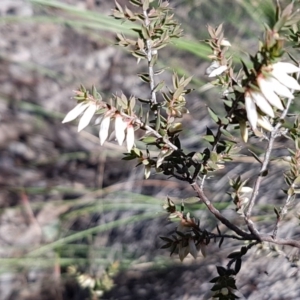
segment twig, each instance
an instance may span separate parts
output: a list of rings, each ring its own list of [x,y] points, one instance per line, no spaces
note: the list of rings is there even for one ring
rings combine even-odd
[[[286,107],[281,116],[280,119],[271,133],[270,136],[267,147],[267,149],[264,156],[264,160],[259,173],[255,182],[253,190],[251,197],[249,201],[249,204],[245,214],[245,221],[251,233],[259,237],[259,233],[254,224],[250,219],[252,211],[253,208],[259,192],[260,186],[264,176],[267,171],[267,168],[270,161],[270,157],[273,146],[275,140],[278,135],[278,133],[283,121],[287,114],[292,101],[292,99],[288,99],[288,101]]]
[[[158,138],[161,138],[164,142],[167,145],[172,149],[176,151],[177,149],[178,151],[178,147],[172,143],[166,138],[164,137],[160,134],[154,129],[148,125],[144,124],[140,119],[136,118],[134,118],[133,122],[150,132]],[[122,115],[127,117],[131,118],[133,117],[130,117],[125,114],[121,113]]]
[[[204,193],[196,183],[191,183],[191,185],[196,192],[202,203],[204,203],[211,213],[220,221],[226,226],[237,234],[242,237],[242,240],[256,241],[256,243],[264,242],[268,242],[279,245],[285,245],[295,247],[300,249],[300,241],[295,240],[291,239],[284,239],[278,238],[274,239],[273,236],[256,233],[252,233],[250,234],[240,229],[240,228],[233,224],[226,218],[221,214],[219,210],[217,210],[204,194]],[[234,238],[236,237],[231,237]]]
[[[202,203],[204,203],[211,213],[220,221],[230,229],[236,233],[240,236],[247,238],[251,240],[256,238],[253,235],[246,232],[240,229],[240,228],[233,224],[226,218],[222,215],[218,209],[216,209],[206,196],[201,188],[200,188],[198,184],[194,182],[190,184],[194,190],[195,190]]]
[[[154,90],[155,88],[155,83],[154,74],[153,61],[152,63],[153,58],[152,41],[151,39],[147,39],[146,42],[147,46],[146,55],[147,53],[148,66],[148,70],[150,83],[151,93],[151,103],[152,105],[156,105],[157,104],[156,93]],[[143,12],[145,19],[145,25],[148,29],[149,28],[150,22],[148,15],[148,13],[145,9]],[[157,114],[157,109],[154,112],[156,116]]]

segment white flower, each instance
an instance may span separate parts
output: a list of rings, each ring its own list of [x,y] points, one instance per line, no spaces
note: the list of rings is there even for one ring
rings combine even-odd
[[[245,94],[245,105],[247,116],[247,118],[251,125],[253,129],[255,129],[257,125],[257,122],[258,116],[254,100],[252,97],[250,92],[248,90]]]
[[[272,76],[280,83],[288,88],[295,90],[300,90],[300,86],[296,79],[288,75],[289,74],[296,73],[300,72],[300,68],[290,63],[283,62],[279,62],[272,65],[271,77]]]
[[[261,127],[268,131],[272,131],[274,129],[273,127],[266,116],[264,116],[258,115],[257,124]]]
[[[127,146],[127,151],[130,152],[134,145],[134,129],[132,124],[128,124],[127,127],[127,134],[126,138]]]
[[[227,70],[228,67],[225,65],[220,65],[218,61],[213,61],[209,67],[207,68],[206,73],[208,76],[209,77],[215,77],[222,74],[223,72]]]
[[[78,132],[85,128],[90,122],[93,116],[97,110],[97,106],[95,103],[91,102],[82,102],[78,104],[67,114],[62,122],[63,123],[69,122],[75,120],[79,115],[83,113],[83,114],[79,122],[78,128]]]
[[[289,89],[296,90],[300,90],[300,86],[296,79],[288,75],[291,73],[300,72],[300,68],[297,67],[290,63],[279,62],[265,67],[262,73],[258,75],[256,80],[259,89],[257,90],[250,88],[245,92],[245,104],[248,120],[253,130],[256,130],[257,125],[267,130],[271,131],[273,128],[267,118],[258,114],[256,107],[258,107],[263,113],[272,118],[274,118],[274,112],[272,106],[280,110],[284,109],[280,97],[294,99],[293,92]]]
[[[89,104],[88,108],[86,109],[81,118],[78,125],[78,132],[79,132],[83,129],[89,124],[97,109],[97,106],[94,104]]]
[[[101,123],[100,126],[99,134],[100,144],[103,145],[106,140],[108,136],[110,122],[111,116],[111,114],[106,114],[103,118]]]
[[[125,122],[120,114],[116,114],[115,117],[115,130],[116,140],[118,141],[119,145],[123,145],[122,144],[125,138],[125,130],[127,126],[127,122]]]
[[[251,97],[253,102],[261,109],[261,111],[273,118],[274,118],[274,112],[271,106],[267,100],[263,95],[263,94],[257,91],[249,90],[250,96]]]
[[[272,106],[274,106],[280,110],[283,110],[283,106],[280,99],[278,95],[278,93],[275,93],[276,85],[275,83],[271,83],[269,79],[270,78],[266,78],[262,76],[264,75],[259,75],[257,79],[257,82],[262,94]]]
[[[221,41],[221,46],[227,47],[231,47],[231,44],[228,40],[224,39]]]
[[[253,130],[256,130],[257,126],[257,125],[269,131],[273,131],[273,127],[265,116],[262,116],[257,112],[256,105],[265,113],[271,117],[274,117],[274,113],[270,105],[262,94],[258,92],[250,90],[249,90],[245,92],[245,105],[247,114],[247,118]],[[244,141],[247,141],[247,138],[244,138]]]

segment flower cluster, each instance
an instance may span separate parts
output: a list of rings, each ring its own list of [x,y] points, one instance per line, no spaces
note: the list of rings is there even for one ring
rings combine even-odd
[[[134,146],[134,131],[133,122],[131,118],[124,116],[115,108],[108,108],[108,106],[102,102],[88,99],[79,103],[67,114],[62,122],[63,123],[69,122],[74,120],[81,115],[78,127],[78,132],[84,129],[91,121],[93,116],[101,109],[106,108],[106,112],[101,117],[99,135],[100,143],[102,146],[107,139],[109,135],[109,129],[112,118],[115,120],[115,129],[114,131],[115,137],[119,145],[122,145],[126,137],[126,146],[129,153]]]
[[[272,118],[275,118],[273,107],[279,110],[285,109],[280,98],[280,97],[294,99],[293,92],[295,90],[300,90],[300,86],[296,79],[289,75],[293,73],[300,72],[300,68],[290,63],[280,62],[263,67],[261,71],[256,78],[255,86],[252,85],[248,87],[245,93],[245,105],[247,114],[247,118],[254,132],[258,126],[259,126],[271,132],[273,128],[267,118],[257,111],[258,107],[262,113]]]

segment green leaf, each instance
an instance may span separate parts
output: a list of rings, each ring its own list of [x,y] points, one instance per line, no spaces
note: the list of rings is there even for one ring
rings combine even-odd
[[[213,283],[219,282],[218,281],[220,277],[218,276],[219,277],[215,277],[208,282]]]
[[[280,219],[280,214],[276,207],[274,207],[274,211],[277,217],[277,219]]]
[[[213,135],[206,135],[202,137],[204,138],[202,139],[204,139],[209,142],[212,143],[214,142],[215,138]]]
[[[186,198],[182,201],[185,203],[190,203],[190,204],[199,202],[199,198],[197,197],[188,197],[190,198]]]
[[[220,249],[224,241],[224,237],[222,237],[220,241],[218,246],[219,246]]]
[[[240,256],[241,254],[241,252],[239,251],[237,252],[233,252],[228,255],[227,258],[236,258]]]
[[[153,92],[155,92],[159,91],[164,87],[165,83],[164,81],[163,81],[159,83],[154,87]]]
[[[263,163],[260,159],[254,152],[249,149],[248,150],[257,161],[261,164],[263,164]]]
[[[218,154],[215,152],[211,152],[210,158],[213,163],[216,163],[218,160]]]
[[[215,123],[217,123],[219,119],[217,115],[215,113],[211,108],[207,107],[209,114],[212,119]]]
[[[142,5],[141,1],[137,0],[130,0],[130,3],[135,6],[141,7]]]
[[[220,266],[216,266],[218,274],[221,276],[227,275],[226,274],[226,269],[224,267]]]
[[[155,144],[157,139],[156,137],[148,136],[149,137],[145,137],[141,139],[144,143],[149,144]]]
[[[144,73],[142,74],[138,74],[138,77],[144,82],[149,83],[150,82],[150,78],[148,73]]]
[[[235,272],[236,274],[240,271],[242,263],[242,261],[239,257],[236,261],[235,266]]]

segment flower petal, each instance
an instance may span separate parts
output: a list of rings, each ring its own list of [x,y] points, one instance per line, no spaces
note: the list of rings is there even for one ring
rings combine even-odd
[[[274,92],[274,91],[270,85],[263,77],[258,77],[257,80],[258,85],[263,95],[267,100],[270,104],[274,106],[280,110],[282,110],[284,109],[280,99]]]
[[[277,79],[280,83],[284,85],[288,88],[295,90],[300,90],[300,86],[297,80],[294,78],[290,76],[283,72],[281,72],[277,70],[273,70],[271,73],[271,75]]]
[[[105,116],[102,121],[100,125],[99,136],[100,140],[100,144],[103,145],[106,140],[108,136],[109,127],[110,123],[110,116]]]
[[[225,65],[223,65],[213,70],[208,76],[209,77],[214,77],[220,75],[226,70],[227,70],[227,66]]]
[[[79,132],[83,129],[89,124],[97,109],[97,106],[94,104],[89,104],[88,108],[86,110],[81,118],[79,122],[78,128],[78,132]]]
[[[256,107],[253,100],[252,99],[249,92],[246,92],[245,95],[245,104],[247,115],[248,120],[250,123],[252,128],[255,129],[256,129],[257,118],[258,118],[257,114]]]
[[[127,148],[128,152],[130,152],[134,145],[134,129],[132,125],[133,124],[128,124],[127,127],[127,138],[126,136]]]
[[[115,117],[115,128],[116,140],[118,141],[119,145],[123,145],[122,144],[125,138],[125,130],[127,126],[127,123],[123,121],[123,119],[121,115],[117,114]]]
[[[78,104],[67,114],[62,122],[63,123],[69,122],[72,121],[78,117],[89,105],[89,104],[85,102],[82,102]]]
[[[300,68],[296,66],[291,63],[283,62],[278,62],[272,65],[274,71],[275,70],[281,72],[283,72],[289,74],[293,73],[300,72]]]
[[[256,105],[261,109],[261,111],[273,118],[274,118],[274,112],[271,106],[266,99],[261,93],[255,91],[251,91],[251,96]]]
[[[272,86],[275,93],[282,97],[284,97],[294,99],[294,97],[292,93],[286,86],[282,84],[277,80],[274,78],[271,77],[266,80],[272,85]]]
[[[258,125],[268,131],[272,131],[274,129],[270,122],[269,121],[265,116],[260,116],[260,115],[258,116],[257,125]]]

